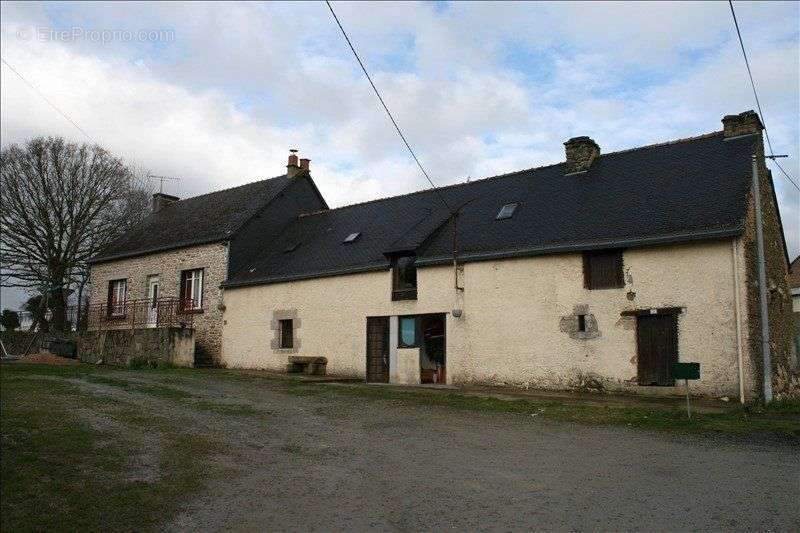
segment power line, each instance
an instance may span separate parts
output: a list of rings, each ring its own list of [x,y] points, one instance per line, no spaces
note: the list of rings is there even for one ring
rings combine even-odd
[[[770,153],[770,158],[775,165],[779,168],[787,180],[800,192],[800,187],[776,161],[774,153],[769,136],[765,118],[761,106],[758,96],[748,57],[745,48],[732,1],[733,0],[729,0],[729,4],[735,27],[752,88],[760,118],[764,127],[765,136]]]
[[[448,203],[426,171],[407,140],[374,83],[371,78],[355,48],[334,11],[329,0],[325,0],[328,7],[333,17],[355,57],[380,102],[390,119],[400,137],[421,171],[450,213],[454,214]]]
[[[772,161],[779,169],[783,174],[788,181],[799,191],[800,191],[800,186],[794,181],[777,161],[773,158]]]
[[[27,85],[43,99],[48,104],[64,118],[69,122],[93,143],[98,144],[97,142],[72,119],[52,102],[18,71],[3,58],[0,58],[5,65],[10,69]]]

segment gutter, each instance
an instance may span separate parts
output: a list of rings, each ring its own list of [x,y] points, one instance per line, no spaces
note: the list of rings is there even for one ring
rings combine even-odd
[[[632,239],[617,241],[597,241],[590,243],[524,248],[520,249],[494,252],[466,254],[459,254],[459,263],[508,258],[524,257],[598,249],[666,244],[700,240],[707,240],[738,236],[743,232],[741,226],[732,229],[708,231],[701,233],[694,233],[639,239]],[[295,274],[259,279],[223,282],[220,286],[224,288],[229,288],[272,284],[333,276],[384,270],[388,270],[390,264],[386,263],[374,264],[307,273]],[[416,259],[417,266],[434,266],[452,263],[452,255]]]
[[[319,278],[375,271],[384,271],[389,269],[389,263],[381,264],[363,265],[354,267],[300,274],[291,274],[262,279],[235,281],[225,281],[219,287],[226,288],[234,288],[258,285],[265,285]]]
[[[717,239],[738,236],[742,234],[743,228],[739,226],[732,229],[719,230],[646,238],[599,241],[584,243],[531,247],[500,251],[469,253],[459,253],[460,262],[491,260],[496,259],[533,256],[551,254],[615,248],[634,247],[639,247],[651,245],[661,245],[694,241]],[[451,255],[426,258],[418,258],[416,262],[417,266],[427,266],[448,264],[453,260]]]
[[[172,244],[131,252],[126,252],[109,256],[98,256],[87,261],[88,265],[103,263],[161,252],[174,250],[189,247],[228,241],[230,239],[230,235],[227,236],[210,238],[193,241],[188,241]]]

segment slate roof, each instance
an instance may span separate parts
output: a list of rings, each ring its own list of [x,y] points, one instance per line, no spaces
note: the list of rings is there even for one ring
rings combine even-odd
[[[188,246],[227,240],[251,217],[274,198],[290,183],[291,179],[285,175],[259,181],[178,201],[149,216],[139,225],[124,235],[90,261],[95,263]]]
[[[755,135],[723,140],[722,131],[693,138],[601,155],[586,173],[566,176],[566,163],[530,169],[438,189],[452,207],[461,207],[458,223],[459,260],[466,261],[602,248],[638,246],[732,236],[742,233],[752,156],[759,138]],[[448,214],[435,190],[424,191],[342,207],[299,217],[276,242],[223,285],[230,286],[269,283],[388,268],[387,253],[415,249],[419,266],[452,262],[452,233]],[[511,219],[494,220],[502,205],[514,202],[520,203]],[[362,234],[353,244],[341,243],[353,231]]]

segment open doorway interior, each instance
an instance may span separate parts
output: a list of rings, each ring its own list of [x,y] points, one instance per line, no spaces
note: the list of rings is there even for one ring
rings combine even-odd
[[[420,383],[446,383],[445,314],[435,314],[433,315],[423,315],[419,317],[421,337],[420,354]]]

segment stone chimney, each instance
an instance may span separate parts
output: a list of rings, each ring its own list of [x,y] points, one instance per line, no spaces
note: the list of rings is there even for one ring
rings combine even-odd
[[[168,206],[178,201],[179,201],[179,197],[174,196],[163,193],[155,193],[152,195],[151,206],[151,213],[156,213]]]
[[[290,154],[288,158],[287,171],[287,176],[291,178],[298,174],[300,172],[301,168],[299,164],[297,153],[298,150],[294,149],[290,149]]]
[[[582,136],[569,139],[564,143],[566,154],[567,174],[587,171],[591,167],[592,163],[600,154],[600,149],[593,139],[586,136]]]
[[[309,172],[310,170],[310,159],[306,158],[302,158],[300,159],[299,160],[300,164],[300,168],[302,171]]]
[[[752,134],[760,133],[764,128],[757,113],[752,110],[748,110],[737,115],[726,115],[722,120],[724,131],[724,138],[729,138]]]

